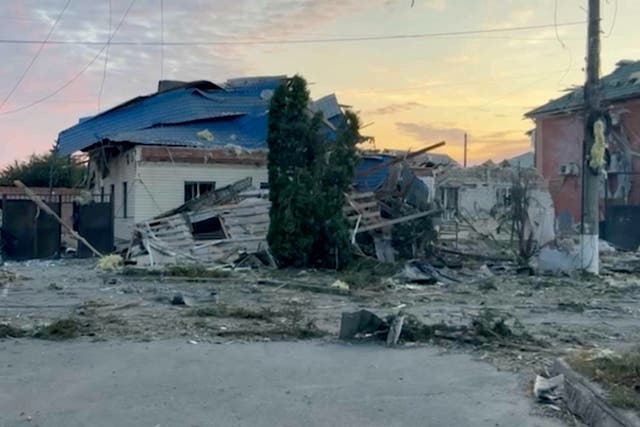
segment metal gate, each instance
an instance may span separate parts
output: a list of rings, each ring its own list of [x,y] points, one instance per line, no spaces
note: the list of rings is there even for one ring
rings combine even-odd
[[[99,202],[93,202],[88,204],[74,204],[74,227],[78,233],[86,239],[95,248],[102,253],[108,253],[112,252],[114,245],[113,212],[111,203]],[[94,256],[93,252],[83,244],[79,243],[77,254],[78,257],[86,258]]]
[[[61,242],[61,226],[53,217],[40,210],[38,206],[29,200],[11,200],[4,197],[2,207],[2,229],[3,253],[6,258],[16,260],[23,260],[37,258],[46,258],[58,256]],[[61,203],[46,202],[48,206],[60,216],[61,210]]]

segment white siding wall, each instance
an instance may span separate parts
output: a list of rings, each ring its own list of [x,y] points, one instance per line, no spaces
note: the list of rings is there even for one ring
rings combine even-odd
[[[184,182],[199,182],[212,181],[216,182],[216,188],[220,188],[247,177],[252,177],[253,186],[258,187],[263,182],[268,182],[268,174],[266,166],[258,167],[247,165],[209,164],[199,164],[139,162],[137,166],[137,177],[135,187],[135,217],[136,223],[153,217],[161,213],[176,207],[184,203]]]
[[[104,194],[110,194],[112,184],[116,193],[112,195],[114,203],[114,235],[116,239],[130,240],[134,223],[135,211],[134,202],[135,198],[134,191],[136,175],[136,153],[134,148],[109,161],[109,175],[105,178],[98,177],[98,183],[95,192],[100,193],[104,187]],[[123,187],[123,182],[127,182],[127,214],[125,218],[124,214]]]
[[[477,186],[472,188],[463,186],[459,190],[459,209],[464,213],[473,217],[482,217],[487,216],[497,203],[497,189],[500,188],[510,189],[511,183],[494,183],[486,184],[478,183]]]

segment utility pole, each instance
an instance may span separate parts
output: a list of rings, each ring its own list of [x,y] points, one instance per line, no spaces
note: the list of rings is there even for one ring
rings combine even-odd
[[[585,106],[584,111],[584,142],[583,149],[582,182],[581,237],[580,241],[581,259],[581,266],[584,271],[595,274],[599,274],[599,189],[600,181],[599,172],[593,170],[590,166],[591,149],[595,142],[594,131],[594,118],[600,109],[600,52],[601,48],[600,31],[600,0],[589,0],[589,11],[587,53],[587,76],[584,91]]]
[[[464,157],[463,164],[464,168],[467,168],[467,134],[465,131],[464,136]]]

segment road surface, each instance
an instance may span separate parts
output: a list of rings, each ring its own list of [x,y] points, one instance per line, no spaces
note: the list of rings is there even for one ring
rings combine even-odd
[[[465,354],[442,354],[435,348],[389,349],[380,346],[331,344],[319,342],[273,343],[191,344],[185,341],[125,342],[49,342],[34,340],[0,340],[0,426],[92,427],[133,426],[139,427],[248,426],[385,426],[491,426],[552,427],[562,425],[557,420],[530,415],[533,406],[513,375],[497,371],[490,365],[475,361]]]

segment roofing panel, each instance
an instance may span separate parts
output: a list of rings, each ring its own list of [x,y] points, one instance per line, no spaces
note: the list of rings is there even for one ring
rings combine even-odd
[[[252,146],[256,144],[256,136],[260,136],[264,142],[266,131],[266,118],[269,100],[268,90],[275,89],[282,79],[278,77],[260,79],[241,85],[229,86],[225,89],[204,90],[202,85],[195,87],[187,86],[133,99],[98,115],[84,120],[72,127],[61,132],[58,139],[58,147],[61,154],[69,154],[88,147],[108,137],[122,140],[126,135],[139,139],[142,144],[159,135],[159,131],[141,132],[146,129],[155,128],[167,125],[242,115],[247,116],[248,120],[237,122],[242,128],[240,141],[245,141]],[[186,135],[192,131],[188,128],[183,131],[172,130],[171,136],[163,137],[159,140],[178,145],[191,145],[193,141],[191,136],[181,141],[177,134]],[[219,131],[224,133],[224,125],[219,125],[223,127]]]
[[[315,100],[312,104],[311,109],[315,112],[322,112],[325,118],[330,121],[333,118],[341,115],[342,111],[338,102],[337,98],[335,94],[331,94]]]
[[[354,179],[354,187],[357,192],[364,192],[375,191],[382,185],[387,178],[389,173],[389,167],[385,167],[364,175],[358,175],[358,171],[362,171],[377,166],[394,158],[393,156],[381,155],[379,156],[366,156],[360,159],[360,160],[356,166],[356,175]]]

